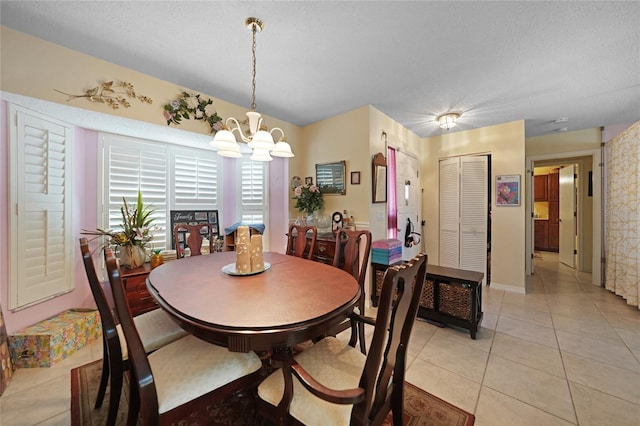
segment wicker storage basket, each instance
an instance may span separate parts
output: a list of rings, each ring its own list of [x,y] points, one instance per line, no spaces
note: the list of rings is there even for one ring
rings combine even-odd
[[[460,319],[469,320],[472,318],[472,290],[470,286],[450,284],[441,282],[439,285],[439,312],[453,316]],[[434,281],[426,278],[420,297],[420,307],[432,310],[434,309]],[[376,270],[376,293],[379,297],[384,279],[385,271]]]

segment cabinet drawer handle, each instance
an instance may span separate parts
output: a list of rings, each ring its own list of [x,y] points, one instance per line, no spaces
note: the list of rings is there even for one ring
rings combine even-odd
[[[318,247],[318,251],[322,253],[326,252],[327,251],[327,247],[322,245],[319,245]]]

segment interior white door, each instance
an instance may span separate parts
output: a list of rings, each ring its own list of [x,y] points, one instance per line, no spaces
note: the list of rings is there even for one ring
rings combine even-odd
[[[560,168],[559,209],[559,261],[575,269],[575,253],[577,229],[576,224],[576,201],[575,178],[575,164]]]
[[[402,248],[402,259],[407,261],[419,254],[421,245],[420,211],[421,201],[421,191],[419,179],[418,163],[418,159],[398,150],[396,156],[396,171],[397,207],[398,239],[403,243]],[[411,235],[411,242],[408,248],[405,242],[405,237],[408,225],[415,234]],[[410,219],[411,225],[408,224]]]
[[[439,164],[439,220],[440,224],[439,235],[439,265],[448,267],[459,268],[460,252],[460,233],[459,224],[460,184],[459,171],[460,157],[441,160]]]
[[[466,156],[461,158],[460,225],[460,269],[482,272],[485,276],[483,283],[486,282],[488,212],[488,158],[484,156]]]

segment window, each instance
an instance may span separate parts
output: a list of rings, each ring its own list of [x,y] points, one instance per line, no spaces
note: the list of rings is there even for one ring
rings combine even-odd
[[[266,183],[268,181],[266,176],[267,170],[266,163],[262,162],[251,161],[248,157],[243,157],[239,162],[241,189],[241,193],[239,209],[241,213],[241,221],[248,223],[265,223],[268,209],[268,205],[266,196],[267,192]]]
[[[136,200],[138,189],[142,192],[144,203],[154,207],[154,224],[160,227],[153,240],[153,248],[162,249],[170,246],[171,232],[167,215],[170,210],[206,209],[211,210],[218,209],[218,181],[219,157],[209,150],[185,147],[104,133],[100,135],[103,145],[103,202],[109,208],[103,213],[102,222],[108,224],[108,229],[118,229],[122,220],[120,209],[123,197],[132,202]]]

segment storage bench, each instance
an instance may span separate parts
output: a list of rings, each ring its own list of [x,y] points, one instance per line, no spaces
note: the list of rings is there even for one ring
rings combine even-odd
[[[39,322],[9,336],[11,354],[16,367],[49,367],[54,363],[64,359],[76,351],[98,340],[101,336],[101,321],[97,310],[71,309]]]
[[[474,340],[483,316],[482,309],[482,281],[484,277],[483,273],[433,265],[428,264],[424,283],[420,298],[420,302],[417,315],[422,318],[444,324],[452,325],[468,329]],[[385,271],[390,265],[372,264],[373,276],[375,283],[375,290],[372,294],[373,306],[377,306]]]

